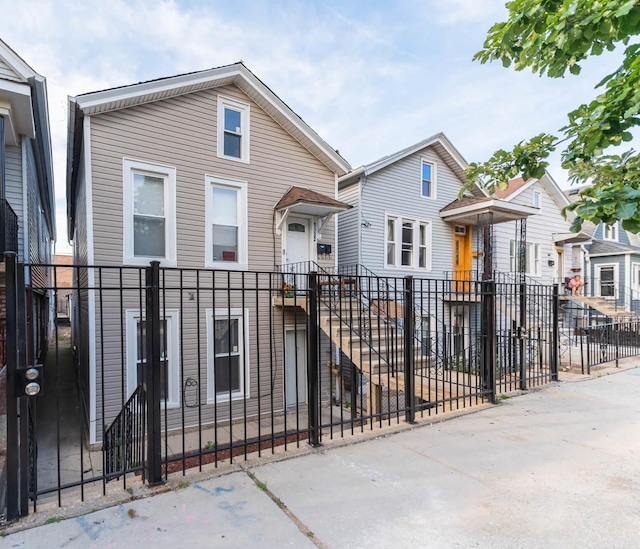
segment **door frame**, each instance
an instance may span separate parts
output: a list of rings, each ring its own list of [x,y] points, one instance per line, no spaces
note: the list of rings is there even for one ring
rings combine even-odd
[[[619,263],[598,263],[594,265],[594,281],[597,287],[593,289],[595,297],[602,297],[613,300],[617,299],[617,295],[619,290]],[[613,284],[614,296],[602,296],[601,291],[601,279],[602,281],[601,272],[602,268],[613,268]]]
[[[309,397],[307,387],[307,377],[308,373],[307,368],[307,356],[305,351],[304,356],[304,366],[303,370],[304,374],[304,401],[299,401],[297,392],[296,395],[296,401],[292,403],[289,403],[287,397],[287,387],[286,383],[288,366],[287,361],[288,356],[286,352],[287,342],[288,338],[297,332],[298,332],[297,340],[301,340],[304,342],[305,350],[306,352],[307,342],[307,330],[306,326],[287,324],[284,328],[283,355],[283,398],[285,410],[288,410],[298,405],[308,403]],[[298,363],[298,372],[301,367]]]
[[[452,280],[467,281],[472,279],[471,273],[473,268],[472,233],[471,225],[463,224],[453,224],[452,229]],[[459,252],[462,266],[467,268],[458,268],[456,265],[456,242],[461,242]],[[464,283],[456,285],[455,291],[461,291],[465,292],[469,290],[470,284]],[[465,235],[456,233],[456,227],[465,227]],[[456,273],[462,273],[462,276],[456,276]]]

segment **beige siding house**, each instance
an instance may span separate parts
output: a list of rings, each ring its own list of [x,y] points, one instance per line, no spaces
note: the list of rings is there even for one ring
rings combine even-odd
[[[145,335],[141,320],[145,306],[141,269],[158,260],[162,269],[164,395],[166,428],[174,428],[258,415],[265,402],[283,410],[290,402],[285,393],[286,326],[296,324],[293,310],[273,308],[271,298],[284,279],[273,272],[287,264],[305,264],[310,268],[334,268],[337,256],[335,214],[349,207],[336,200],[337,178],[350,170],[347,163],[241,62],[214,69],[70,97],[67,186],[69,228],[77,264],[99,267],[78,271],[81,290],[74,299],[74,336],[86,398],[90,442],[100,442],[103,428],[115,417],[139,381],[137,372]],[[215,360],[222,352],[232,365],[227,375],[214,371]]]

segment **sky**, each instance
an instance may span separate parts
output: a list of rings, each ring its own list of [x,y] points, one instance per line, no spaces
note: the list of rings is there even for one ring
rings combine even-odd
[[[586,61],[581,76],[552,79],[503,68],[500,62],[482,65],[471,58],[481,47],[491,25],[506,18],[505,0],[281,0],[182,0],[0,0],[0,37],[37,72],[47,78],[56,193],[57,252],[68,251],[66,229],[66,163],[67,97],[112,87],[224,65],[241,60],[354,167],[367,164],[443,131],[468,162],[486,160],[496,149],[512,147],[515,143],[544,131],[556,134],[567,121],[566,113],[595,96],[594,85],[620,64],[620,52],[614,52]],[[562,188],[570,186],[556,156],[552,157],[549,171]]]

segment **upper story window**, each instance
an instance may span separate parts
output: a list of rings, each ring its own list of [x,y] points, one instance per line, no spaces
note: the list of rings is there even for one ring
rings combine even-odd
[[[217,118],[218,122],[217,141],[217,153],[218,157],[249,163],[249,115],[250,109],[249,105],[234,100],[223,96],[218,96],[218,107]]]
[[[247,186],[246,182],[227,180],[206,176],[206,218],[207,228],[205,238],[206,252],[205,267],[210,268],[216,268],[236,270],[246,270],[248,266],[248,237],[247,214]]]
[[[603,228],[603,239],[611,241],[618,241],[618,224],[617,222],[610,226],[604,225]]]
[[[534,191],[533,194],[533,207],[538,208],[542,207],[541,206],[541,193],[538,191]]]
[[[386,257],[385,266],[390,267],[398,267],[415,268],[429,270],[431,266],[431,226],[429,222],[392,216],[388,216],[386,224]]]
[[[123,207],[124,251],[124,264],[145,265],[154,260],[159,260],[165,266],[175,266],[176,262],[175,192],[176,172],[175,168],[126,159],[124,159],[124,179],[123,183],[124,195]]]
[[[421,196],[429,198],[436,198],[435,190],[436,192],[435,183],[435,166],[433,163],[422,160],[421,165]]]

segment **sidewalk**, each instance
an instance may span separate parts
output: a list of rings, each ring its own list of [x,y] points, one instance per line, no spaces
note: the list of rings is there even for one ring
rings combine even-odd
[[[245,468],[146,499],[11,534],[2,543],[12,547],[135,547],[144,544],[162,547],[420,547],[638,547],[640,540],[640,369],[636,368],[581,382],[567,383],[502,401],[501,405],[438,423],[351,445],[309,451],[299,457],[260,465],[241,464]]]

